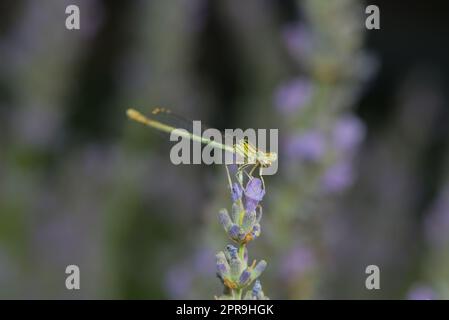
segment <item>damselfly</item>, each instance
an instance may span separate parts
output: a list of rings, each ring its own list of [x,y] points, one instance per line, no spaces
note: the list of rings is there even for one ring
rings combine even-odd
[[[242,139],[231,145],[224,144],[202,136],[195,134],[191,131],[179,128],[172,124],[170,118],[176,119],[176,116],[170,117],[172,111],[162,108],[157,108],[152,111],[153,118],[151,117],[147,117],[138,111],[132,108],[127,110],[128,117],[133,120],[166,133],[186,138],[200,143],[209,145],[210,147],[224,150],[233,154],[244,160],[243,162],[238,164],[237,177],[240,184],[242,180],[241,176],[243,172],[251,179],[254,171],[258,168],[259,170],[259,175],[265,188],[263,177],[263,169],[271,166],[277,159],[277,153],[273,152],[266,152],[259,150],[246,140]],[[156,120],[155,117],[160,114],[169,115],[167,116],[165,122]],[[232,188],[232,183],[227,165],[225,165],[230,186]],[[249,173],[245,169],[250,168]]]

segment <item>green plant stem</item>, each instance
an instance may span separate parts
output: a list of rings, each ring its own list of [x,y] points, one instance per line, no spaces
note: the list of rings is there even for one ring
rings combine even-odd
[[[244,261],[244,254],[245,244],[240,244],[239,247],[238,251],[239,257],[242,260],[240,261]]]
[[[242,300],[242,289],[235,289],[235,300]]]

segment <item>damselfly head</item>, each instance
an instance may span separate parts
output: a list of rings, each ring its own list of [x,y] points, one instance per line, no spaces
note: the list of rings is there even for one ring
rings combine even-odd
[[[277,154],[273,152],[269,152],[267,153],[260,151],[258,151],[257,161],[259,162],[261,166],[267,168],[271,166],[273,162],[275,162],[277,159]]]
[[[266,153],[267,162],[269,162],[269,166],[270,165],[275,162],[277,161],[277,153],[275,152],[270,152]]]

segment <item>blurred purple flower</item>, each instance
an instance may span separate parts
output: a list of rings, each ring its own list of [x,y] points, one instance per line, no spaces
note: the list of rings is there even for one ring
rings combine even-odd
[[[192,275],[187,268],[180,266],[175,266],[167,272],[165,280],[165,289],[169,296],[174,299],[178,299],[185,298],[188,294],[191,289],[192,285]]]
[[[448,243],[449,239],[449,186],[446,186],[441,193],[437,198],[431,208],[430,212],[427,217],[425,223],[425,232],[427,240],[431,245],[436,246],[442,246]]]
[[[414,287],[408,292],[407,297],[408,300],[434,300],[436,299],[436,295],[434,291],[429,287],[424,285],[420,285]]]
[[[286,151],[287,156],[292,159],[297,159],[307,161],[317,161],[324,155],[325,149],[325,139],[324,135],[320,132],[316,131],[312,131],[302,134],[297,134],[292,136],[288,138],[285,145]]]
[[[343,115],[337,122],[334,128],[333,133],[334,141],[336,148],[340,150],[345,152],[349,152],[353,150],[363,141],[365,134],[366,130],[364,124],[360,120],[360,119],[353,115]]]
[[[305,272],[313,267],[315,263],[315,259],[313,254],[311,250],[303,246],[299,245],[290,250],[287,254],[285,254],[281,261],[280,274],[283,279],[287,281],[291,280],[293,277],[297,277],[301,275]]]
[[[57,110],[53,110],[47,106],[35,105],[28,106],[24,106],[18,109],[11,119],[14,134],[20,141],[20,142],[28,144],[32,146],[44,148],[45,147],[49,147],[57,139],[59,130],[61,130],[61,124],[62,118],[60,112]]]
[[[304,78],[297,78],[283,84],[276,90],[275,95],[274,102],[275,106],[281,113],[285,115],[289,115],[299,110],[309,102],[311,98],[313,89],[311,82]]]
[[[312,45],[312,38],[310,32],[304,24],[300,23],[292,23],[283,28],[282,37],[291,55],[296,58],[303,60],[304,57],[307,56],[311,49]]]
[[[186,19],[189,23],[185,25],[186,30],[190,32],[198,32],[202,30],[207,20],[209,14],[208,9],[208,4],[207,0],[184,0],[180,2],[183,7],[183,11],[187,12],[187,19]]]
[[[59,21],[51,18],[63,12],[66,6],[73,1],[66,0],[64,1],[50,1],[39,3],[32,1],[25,1],[20,11],[18,16],[14,21],[11,27],[0,42],[0,50],[2,58],[9,63],[2,64],[2,67],[13,68],[17,73],[17,68],[27,67],[28,63],[34,63],[40,54],[52,53],[56,55],[54,49],[58,50],[58,56],[67,56],[64,52],[71,51],[71,43],[65,46],[66,28],[59,28]],[[82,9],[83,13],[82,27],[77,31],[77,35],[89,39],[96,35],[104,20],[104,9],[101,2],[96,0],[78,0],[76,4]],[[43,31],[47,37],[42,37]]]
[[[322,179],[322,186],[325,192],[333,193],[342,191],[349,187],[353,182],[354,178],[353,169],[349,162],[341,162],[343,163],[338,163],[334,165],[327,169]]]
[[[211,248],[205,247],[198,250],[197,251],[194,256],[193,264],[194,266],[194,270],[200,274],[212,274],[214,273],[215,263],[214,256],[214,252]]]
[[[263,198],[265,191],[262,186],[262,182],[261,180],[257,178],[252,178],[248,183],[245,190],[245,207],[246,211],[250,212],[256,209],[256,208],[259,203]]]

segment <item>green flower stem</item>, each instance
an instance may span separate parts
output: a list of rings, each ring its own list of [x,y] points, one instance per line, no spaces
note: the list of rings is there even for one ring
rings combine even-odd
[[[245,244],[240,244],[238,250],[238,254],[241,261],[244,261],[244,258]],[[234,291],[233,295],[235,300],[242,300],[242,289],[234,289]],[[239,200],[241,209],[240,211],[239,222],[239,226],[242,226],[243,222],[244,214],[243,204],[241,200],[240,202]]]
[[[245,244],[241,244],[239,247],[239,252],[238,250],[239,258],[243,261],[244,259],[244,254],[245,246],[246,246]]]
[[[235,289],[234,292],[234,300],[242,300],[242,289]]]

